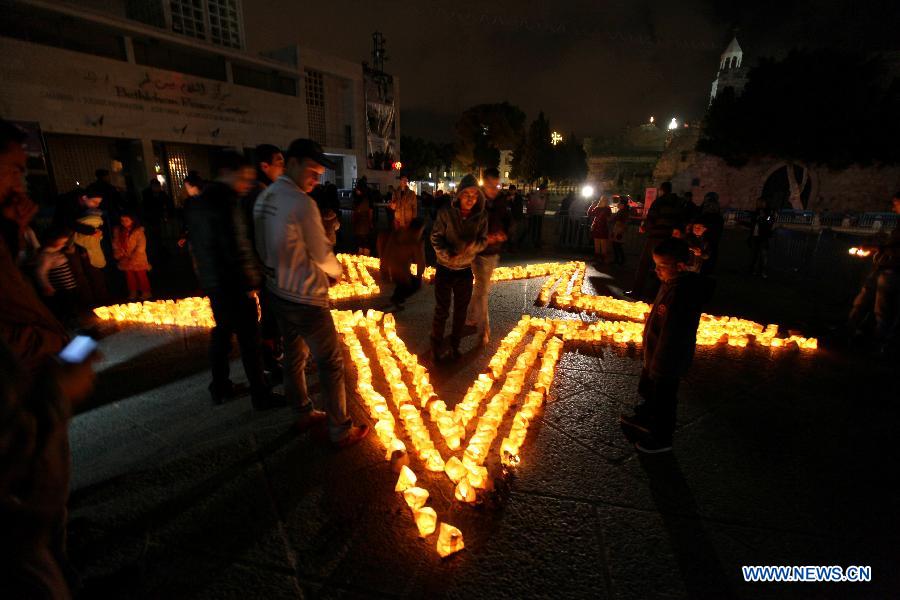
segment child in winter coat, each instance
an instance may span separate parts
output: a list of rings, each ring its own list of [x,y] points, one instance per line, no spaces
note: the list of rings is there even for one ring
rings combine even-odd
[[[120,270],[124,272],[130,300],[139,298],[148,299],[152,297],[148,274],[151,267],[148,261],[146,250],[146,237],[143,228],[132,214],[123,214],[120,219],[120,225],[116,226],[113,233],[113,251]]]
[[[696,343],[696,334],[703,306],[710,294],[710,280],[687,269],[691,254],[686,241],[670,238],[660,243],[654,250],[652,256],[661,285],[643,331],[643,367],[637,391],[644,401],[635,408],[634,415],[621,414],[620,421],[630,437],[637,437],[635,448],[643,453],[656,453],[670,451],[676,422],[677,392],[680,381],[691,365]]]

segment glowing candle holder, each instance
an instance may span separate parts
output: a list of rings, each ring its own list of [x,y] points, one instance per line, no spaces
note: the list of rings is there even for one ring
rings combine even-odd
[[[422,508],[425,504],[429,496],[429,492],[423,488],[413,486],[415,487],[410,487],[403,491],[404,498],[407,504],[414,512]]]
[[[434,533],[437,523],[437,516],[435,510],[429,507],[424,507],[414,511],[414,519],[419,532],[420,537],[426,537]]]
[[[408,489],[415,486],[417,479],[416,475],[409,467],[404,465],[402,468],[395,487],[395,491],[400,492],[404,492]]]

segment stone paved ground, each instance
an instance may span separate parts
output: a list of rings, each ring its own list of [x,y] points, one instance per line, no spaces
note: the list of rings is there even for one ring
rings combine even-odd
[[[71,436],[74,468],[69,547],[84,580],[83,597],[92,598],[502,597],[679,598],[889,597],[900,593],[900,543],[898,466],[896,367],[835,347],[808,356],[784,351],[779,359],[764,350],[711,349],[700,352],[681,390],[675,453],[669,456],[637,457],[615,423],[618,413],[635,402],[640,357],[622,349],[602,347],[563,354],[543,418],[530,430],[516,474],[498,483],[496,494],[477,507],[459,506],[445,477],[425,477],[439,516],[463,529],[467,549],[446,560],[439,559],[430,540],[421,542],[375,438],[345,453],[333,453],[311,438],[290,433],[291,409],[254,414],[246,397],[215,408],[207,403],[206,333],[124,327],[103,340],[104,360],[95,401],[73,421]],[[786,276],[764,283],[744,279],[726,260],[713,312],[777,319],[815,333],[826,333],[848,290],[817,298]],[[541,280],[498,284],[490,297],[495,339],[486,350],[472,349],[456,367],[432,372],[441,398],[460,396],[522,313],[563,315],[532,306]],[[741,564],[872,565],[872,584],[744,584],[740,576]],[[399,331],[413,352],[424,352],[433,304],[431,288],[425,288],[397,318]],[[590,283],[599,291],[617,291],[631,269],[605,275],[591,270]],[[353,414],[364,419],[360,406],[353,402]]]

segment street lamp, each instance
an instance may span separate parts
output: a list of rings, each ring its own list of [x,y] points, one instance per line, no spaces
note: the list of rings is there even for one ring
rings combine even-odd
[[[675,117],[673,117],[670,122],[668,126],[668,130],[673,130],[678,128],[678,123]]]
[[[551,144],[555,146],[556,145],[563,141],[563,136],[559,133],[555,131],[551,133]]]
[[[593,197],[595,191],[593,186],[589,184],[585,184],[581,189],[581,196],[584,198],[589,198]]]

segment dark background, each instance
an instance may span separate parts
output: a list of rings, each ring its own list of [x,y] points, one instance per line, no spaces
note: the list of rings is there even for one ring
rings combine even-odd
[[[354,61],[371,60],[371,33],[378,29],[387,37],[388,71],[401,77],[401,125],[403,134],[450,141],[455,118],[469,105],[507,100],[524,108],[530,120],[543,108],[555,129],[586,136],[616,133],[625,124],[643,122],[651,115],[666,123],[672,116],[692,120],[703,116],[719,57],[735,32],[751,65],[758,56],[780,56],[793,47],[839,47],[862,52],[898,49],[900,4],[889,0],[862,1],[762,0],[735,2],[708,0],[516,1],[512,0],[435,2],[332,0],[317,3],[292,0],[244,3],[248,51],[256,52],[295,43]]]

